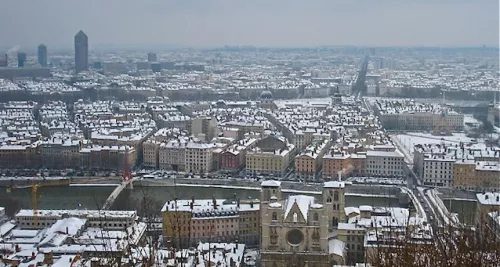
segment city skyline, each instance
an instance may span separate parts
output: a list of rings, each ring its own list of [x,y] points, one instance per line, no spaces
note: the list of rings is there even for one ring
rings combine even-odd
[[[99,2],[96,10],[93,0],[82,3],[55,0],[40,2],[32,0],[29,7],[16,1],[8,0],[2,5],[11,11],[0,19],[0,34],[9,38],[3,42],[3,46],[35,47],[42,42],[50,47],[69,48],[75,32],[82,30],[91,38],[90,49],[94,46],[167,45],[176,46],[209,47],[228,45],[248,45],[278,47],[307,47],[323,45],[398,46],[498,46],[498,1],[490,0],[481,2],[440,0],[436,3],[422,0],[404,4],[393,0],[382,0],[375,3],[367,1],[320,1],[313,5],[299,1],[276,2],[268,3],[257,1],[236,3],[216,0],[207,2],[195,1],[191,2],[165,1],[146,4],[129,1],[115,1]],[[30,18],[14,24],[7,22],[22,16]]]

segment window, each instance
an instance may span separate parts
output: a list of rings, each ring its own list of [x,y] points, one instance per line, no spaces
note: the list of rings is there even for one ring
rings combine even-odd
[[[339,201],[339,195],[338,191],[335,191],[334,194],[334,201]]]
[[[295,224],[298,220],[298,216],[297,213],[294,213],[293,216],[293,221]]]
[[[319,219],[318,213],[315,213],[313,216],[313,221],[318,221]]]
[[[274,212],[272,214],[272,219],[273,221],[277,221],[277,214],[278,213]]]

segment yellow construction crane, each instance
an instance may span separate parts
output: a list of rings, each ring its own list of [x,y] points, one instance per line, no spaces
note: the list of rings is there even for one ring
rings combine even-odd
[[[25,185],[14,185],[7,188],[8,193],[12,192],[12,190],[16,189],[31,188],[31,195],[33,214],[33,219],[34,225],[38,225],[38,220],[37,191],[39,187],[61,186],[70,185],[70,180],[68,179],[64,179],[66,180],[60,180],[48,181],[44,183]]]
[[[434,130],[433,134],[436,135],[451,135],[451,132],[449,124],[446,116],[447,116],[446,112],[444,111],[442,111],[439,117],[434,126]]]

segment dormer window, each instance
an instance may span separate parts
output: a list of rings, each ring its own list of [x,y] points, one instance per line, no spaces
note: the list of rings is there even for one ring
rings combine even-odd
[[[272,214],[272,219],[273,221],[277,221],[277,214],[278,213],[274,212]]]
[[[296,223],[298,222],[298,216],[296,212],[293,214],[293,222]]]
[[[317,222],[318,220],[319,222],[319,217],[318,213],[314,213],[313,217],[313,221]]]

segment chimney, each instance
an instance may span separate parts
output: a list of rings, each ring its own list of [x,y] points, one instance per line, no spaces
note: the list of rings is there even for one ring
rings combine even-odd
[[[253,199],[250,203],[250,208],[253,208],[254,206]]]
[[[240,200],[241,199],[237,198],[237,207],[239,210],[240,206]]]
[[[66,228],[66,234],[70,233],[69,232],[69,230],[67,226]]]

